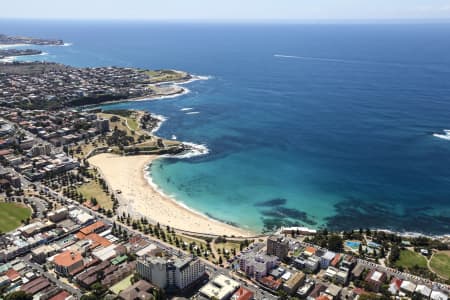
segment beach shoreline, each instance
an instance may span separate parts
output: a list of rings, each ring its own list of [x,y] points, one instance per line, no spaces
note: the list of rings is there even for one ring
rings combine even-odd
[[[153,155],[121,156],[110,154],[100,154],[89,158],[89,163],[97,169],[113,191],[115,191],[119,202],[118,215],[127,214],[137,218],[144,217],[148,218],[150,222],[159,223],[183,231],[201,234],[205,234],[217,236],[251,237],[257,235],[256,233],[221,222],[210,218],[201,213],[194,210],[166,195],[152,182],[148,169],[153,161],[161,158],[161,156]]]

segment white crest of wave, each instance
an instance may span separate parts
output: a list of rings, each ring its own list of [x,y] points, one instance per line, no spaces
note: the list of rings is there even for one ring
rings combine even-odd
[[[205,80],[209,80],[213,78],[213,76],[210,76],[192,75],[193,76],[189,79],[185,81],[175,83],[177,84],[175,85],[183,85],[191,83],[196,81]]]
[[[209,80],[214,78],[214,76],[210,75],[206,75],[208,76],[196,76],[201,80]]]
[[[206,145],[202,144],[197,144],[188,142],[184,142],[184,144],[190,147],[190,151],[187,152],[187,153],[176,156],[179,158],[187,158],[194,157],[198,156],[205,155],[209,154],[210,151]]]
[[[188,111],[194,109],[190,107],[185,107],[187,108],[181,108],[180,111]]]
[[[202,144],[197,144],[189,142],[183,142],[183,144],[189,147],[189,150],[180,154],[174,155],[165,155],[165,157],[175,158],[180,159],[192,158],[193,157],[205,155],[209,154],[210,151],[206,145]]]
[[[161,115],[153,114],[152,112],[151,117],[152,117],[158,120],[158,122],[156,126],[151,131],[151,133],[154,133],[158,131],[163,123],[167,120],[167,118]]]
[[[8,57],[0,59],[0,62],[5,63],[9,63],[14,62],[14,60],[18,57],[11,56],[13,57]]]
[[[201,112],[195,111],[193,112],[188,112],[185,114],[189,115],[198,114]]]

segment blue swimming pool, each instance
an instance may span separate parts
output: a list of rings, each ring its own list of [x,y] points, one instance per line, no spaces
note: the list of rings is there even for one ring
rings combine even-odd
[[[347,241],[346,240],[345,245],[353,249],[358,249],[361,243],[362,242],[356,241]]]

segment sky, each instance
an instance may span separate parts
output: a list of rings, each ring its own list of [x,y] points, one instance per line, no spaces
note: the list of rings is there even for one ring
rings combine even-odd
[[[0,18],[35,19],[115,19],[138,20],[192,20],[197,21],[246,20],[250,21],[257,20],[306,21],[317,20],[379,20],[430,19],[435,20],[450,19],[450,0],[20,0],[8,1],[4,0],[0,8]]]

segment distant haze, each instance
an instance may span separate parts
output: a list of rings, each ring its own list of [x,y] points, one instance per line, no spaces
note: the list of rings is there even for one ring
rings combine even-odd
[[[287,21],[358,20],[394,20],[417,19],[445,20],[450,18],[450,0],[304,0],[190,0],[126,0],[41,0],[37,1],[25,0],[4,1],[0,13],[0,18],[43,19],[110,19],[143,20],[182,20],[205,21],[256,21],[260,20],[273,21]]]

